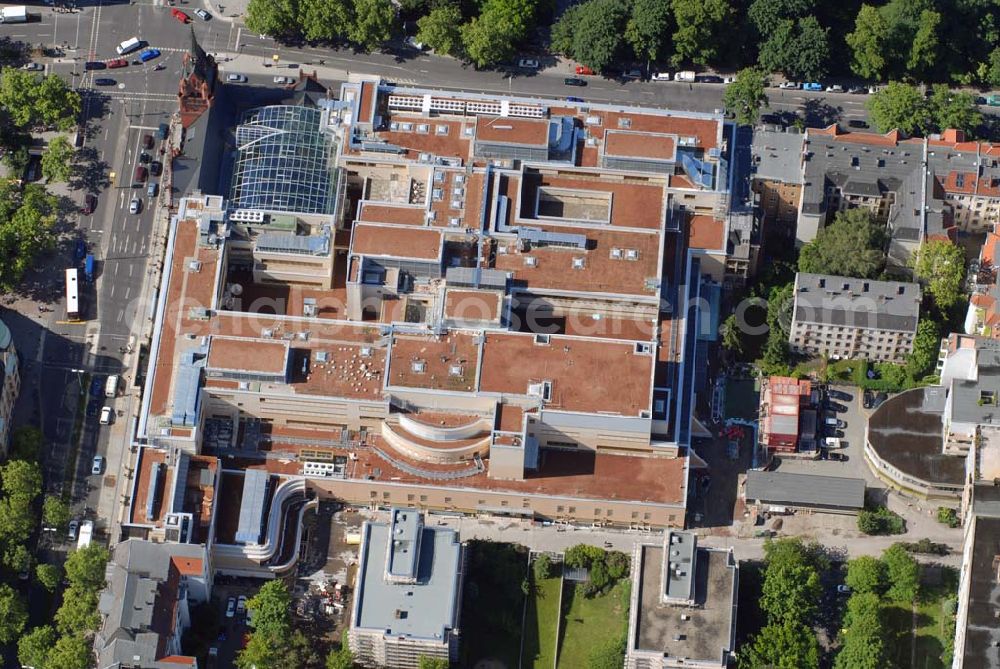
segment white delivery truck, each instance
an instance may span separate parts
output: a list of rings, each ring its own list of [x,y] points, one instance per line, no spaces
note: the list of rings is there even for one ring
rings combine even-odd
[[[107,379],[105,387],[105,396],[109,398],[117,397],[119,380],[119,375],[110,375]]]
[[[692,71],[679,71],[675,74],[674,79],[675,81],[684,82],[694,82],[696,79],[696,72]]]
[[[0,8],[0,23],[24,23],[28,21],[27,7],[22,5],[20,6],[12,6]]]
[[[77,549],[79,550],[87,547],[91,543],[93,535],[93,521],[87,520],[82,522],[79,530],[79,534],[77,542]]]

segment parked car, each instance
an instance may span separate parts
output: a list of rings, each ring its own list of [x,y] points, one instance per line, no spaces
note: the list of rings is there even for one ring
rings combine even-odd
[[[836,402],[832,402],[828,401],[828,408],[832,411],[840,413],[846,412],[848,410],[846,406]]]
[[[100,415],[99,422],[102,425],[110,425],[113,421],[113,411],[111,407],[106,406],[102,408]]]
[[[721,76],[713,75],[698,75],[695,80],[696,82],[701,83],[706,83],[719,84],[725,82]]]
[[[574,77],[569,77],[564,79],[564,85],[570,86],[583,87],[587,85],[586,80],[580,78]]]
[[[40,63],[34,62],[30,62],[20,68],[29,71],[39,71],[44,70],[44,65]]]
[[[878,392],[874,399],[873,408],[877,408],[889,398],[887,393],[883,392]]]
[[[128,65],[128,60],[124,58],[117,58],[111,60],[107,62],[107,67],[111,69],[115,69],[125,67]]]
[[[154,140],[152,134],[143,134],[141,141],[142,147],[147,150],[153,149],[154,144]]]
[[[97,202],[97,196],[93,194],[88,193],[85,197],[84,206],[82,213],[85,215],[89,215],[93,214],[96,208]]]
[[[833,461],[845,462],[849,460],[849,456],[847,454],[839,452],[830,452],[829,455],[829,459]]]
[[[867,94],[867,88],[860,86],[853,86],[848,89],[847,93],[854,94]]]
[[[736,78],[734,75],[723,76],[723,81],[722,83],[726,84],[730,84],[734,82],[735,82]]]
[[[236,611],[238,614],[242,614],[246,611],[246,607],[247,597],[243,595],[240,595],[237,600]]]
[[[234,597],[228,597],[225,618],[230,618],[234,617],[235,613],[236,605],[236,601]]]
[[[667,72],[656,72],[650,77],[654,81],[671,81],[672,77],[671,73]]]
[[[850,119],[848,122],[848,126],[851,128],[865,129],[869,128],[869,124],[866,121],[858,119]]]
[[[147,181],[148,171],[143,165],[139,165],[135,167],[134,173],[133,182],[137,184],[144,183]]]
[[[567,102],[576,103],[583,103],[584,99],[579,97],[573,96],[567,96],[566,100]]]
[[[851,592],[851,588],[846,585],[842,584],[838,584],[840,585],[837,585],[837,592],[840,594],[848,594]]]
[[[139,154],[139,162],[142,164],[148,164],[151,162],[152,158],[150,154],[144,151]]]
[[[574,72],[578,75],[593,75],[596,73],[592,69],[586,66],[582,65],[577,65]]]
[[[227,75],[227,82],[234,83],[245,83],[247,80],[247,76],[240,74],[232,73]]]
[[[91,469],[93,475],[99,475],[103,472],[104,464],[104,457],[100,455],[96,455],[93,459],[92,464],[92,471]]]
[[[144,63],[159,57],[161,54],[159,50],[154,48],[147,48],[139,53],[138,58],[139,62]]]
[[[642,70],[638,68],[631,68],[623,73],[623,77],[627,79],[641,79],[643,76]]]
[[[836,399],[849,402],[853,400],[853,396],[846,392],[833,389],[828,389],[827,393],[828,397],[832,399]]]
[[[96,78],[93,83],[97,86],[113,86],[117,84],[117,82],[115,79],[107,78]]]
[[[147,186],[147,197],[156,197],[159,192],[158,182],[150,182]]]
[[[190,16],[181,10],[177,8],[171,8],[171,15],[177,20],[183,24],[186,24],[191,22]]]
[[[843,86],[834,84],[836,85],[831,85],[826,87],[826,92],[844,92]]]
[[[273,83],[278,84],[288,84],[292,82],[292,80],[290,77],[282,76],[275,76],[273,79]]]
[[[865,390],[863,397],[863,407],[866,409],[870,409],[873,407],[875,399],[875,395],[873,391],[869,390]]]
[[[523,58],[518,60],[518,67],[525,69],[537,69],[541,66],[539,60],[530,58]]]
[[[158,127],[158,138],[162,140],[167,139],[169,132],[169,125],[166,123],[161,123]]]
[[[84,68],[86,71],[97,70],[102,70],[107,67],[105,63],[100,61],[89,61],[84,63]]]
[[[153,176],[160,176],[162,173],[162,162],[153,160],[150,164],[150,171]]]
[[[802,90],[813,91],[823,91],[823,87],[821,83],[815,82],[808,82],[802,84]]]
[[[67,538],[71,541],[75,541],[77,537],[77,534],[79,526],[79,521],[74,519],[70,521],[68,525]]]
[[[203,20],[207,21],[212,18],[208,12],[204,10],[199,8],[193,11],[197,16]]]
[[[780,83],[778,88],[787,90],[790,89],[799,89],[800,85],[798,82],[790,81]]]

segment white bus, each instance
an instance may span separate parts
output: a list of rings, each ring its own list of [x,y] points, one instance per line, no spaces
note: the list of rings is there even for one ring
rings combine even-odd
[[[67,320],[74,321],[80,318],[78,283],[78,270],[75,268],[65,270],[66,292],[66,304]]]
[[[94,525],[92,520],[86,520],[81,524],[77,544],[77,549],[79,550],[85,548],[92,543]]]
[[[137,37],[133,37],[125,41],[124,41],[117,46],[116,50],[119,55],[124,55],[132,52],[140,48],[142,43]]]

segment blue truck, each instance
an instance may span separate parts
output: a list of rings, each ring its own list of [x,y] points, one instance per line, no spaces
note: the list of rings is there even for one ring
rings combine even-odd
[[[85,260],[84,267],[85,277],[86,281],[92,283],[94,280],[94,276],[95,260],[93,254],[87,254]]]

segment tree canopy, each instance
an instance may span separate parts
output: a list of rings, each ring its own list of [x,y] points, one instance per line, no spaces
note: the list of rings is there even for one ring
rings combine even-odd
[[[86,547],[70,552],[64,566],[67,578],[71,586],[96,592],[104,588],[106,567],[110,555],[106,548],[96,543],[92,543]]]
[[[932,370],[938,358],[941,336],[940,329],[937,323],[926,314],[919,321],[916,334],[913,341],[913,349],[906,362],[906,370],[911,379],[918,381]]]
[[[960,247],[945,240],[930,240],[923,243],[918,250],[914,264],[914,273],[929,293],[940,311],[944,312],[960,301],[963,295],[963,284],[965,273],[964,253]]]
[[[882,560],[885,565],[886,574],[889,585],[886,595],[890,599],[900,601],[911,601],[916,598],[919,588],[920,566],[909,552],[900,544],[894,544],[883,553]]]
[[[348,29],[348,34],[351,41],[366,51],[372,51],[388,41],[392,32],[396,9],[390,0],[354,0],[354,19]]]
[[[26,604],[21,595],[7,584],[0,584],[0,643],[9,644],[18,640],[28,620]]]
[[[755,125],[759,117],[761,107],[768,107],[768,98],[765,92],[765,74],[763,70],[756,68],[745,68],[738,73],[734,82],[727,86],[723,96],[723,103],[728,110],[734,113],[736,122],[741,125]]]
[[[883,639],[884,635],[882,615],[882,606],[878,594],[871,592],[853,594],[848,600],[844,623],[844,630],[841,637],[842,644],[834,663],[835,669],[882,669],[888,665],[888,657]]]
[[[862,278],[877,278],[885,263],[884,247],[885,239],[884,227],[873,220],[871,212],[863,207],[838,211],[833,222],[820,230],[815,239],[803,246],[799,258],[799,271],[803,272]]]
[[[29,128],[35,126],[54,126],[65,131],[74,126],[81,109],[81,100],[79,94],[57,75],[40,75],[35,72],[12,68],[3,68],[0,72],[0,108],[15,126],[22,128]]]
[[[532,0],[485,0],[479,15],[462,26],[461,35],[465,51],[470,60],[479,67],[486,67],[512,58],[516,52],[518,44],[525,37],[534,17],[535,5]]]
[[[17,657],[22,666],[38,669],[46,669],[48,665],[47,660],[50,650],[56,643],[58,636],[55,630],[51,626],[45,625],[33,629],[18,640],[17,649]]]
[[[854,31],[846,36],[846,41],[852,52],[851,68],[854,73],[865,79],[881,80],[886,68],[886,51],[887,25],[882,15],[876,7],[863,3],[856,18]]]
[[[458,55],[461,50],[461,30],[462,16],[461,11],[457,4],[448,3],[437,6],[417,21],[418,28],[417,39],[431,48],[438,54],[447,55]]]
[[[49,182],[63,182],[68,181],[73,171],[73,158],[76,150],[65,136],[58,136],[50,142],[41,159],[41,171],[44,178]]]
[[[801,622],[793,621],[766,624],[758,633],[740,656],[739,669],[819,669],[819,643],[813,631]]]
[[[722,42],[722,34],[725,28],[730,25],[734,17],[734,10],[727,0],[670,0],[676,28],[673,37],[674,54],[670,60],[675,66],[687,62],[703,65],[713,62],[719,56],[719,46]]]
[[[877,558],[869,556],[861,556],[850,560],[847,564],[846,584],[856,593],[873,593],[880,594],[885,589],[886,583],[885,568],[883,563]]]

